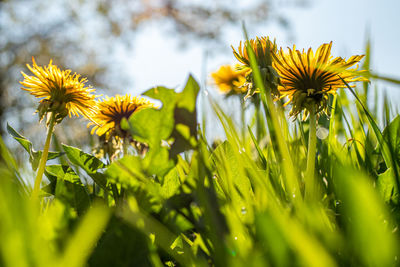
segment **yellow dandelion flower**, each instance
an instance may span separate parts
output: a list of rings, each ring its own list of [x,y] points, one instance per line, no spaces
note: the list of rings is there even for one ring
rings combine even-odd
[[[240,67],[249,71],[249,76],[248,80],[250,81],[249,90],[249,95],[259,91],[258,89],[253,86],[254,82],[252,77],[251,70],[250,59],[247,50],[247,45],[249,44],[254,52],[257,62],[259,68],[263,77],[264,83],[266,87],[271,88],[271,92],[273,96],[278,97],[280,92],[276,89],[279,82],[278,75],[272,67],[273,55],[277,53],[277,46],[275,41],[271,41],[269,37],[256,37],[256,39],[252,39],[247,42],[240,42],[237,52],[233,46],[232,47],[234,56],[236,57],[239,62],[244,64]]]
[[[247,92],[247,87],[245,86],[246,80],[246,74],[249,72],[245,70],[238,70],[230,65],[222,65],[218,71],[212,73],[211,75],[215,83],[219,89],[223,94],[230,95],[239,94],[243,94]]]
[[[60,70],[57,66],[52,64],[52,60],[47,66],[42,67],[37,65],[33,57],[32,59],[33,63],[31,67],[28,63],[27,65],[28,69],[32,72],[33,76],[30,76],[21,71],[24,79],[21,83],[23,86],[21,89],[28,91],[37,98],[41,98],[38,109],[40,120],[49,112],[55,112],[55,120],[58,124],[67,114],[78,116],[80,114],[88,118],[95,112],[95,95],[90,94],[96,90],[86,86],[87,78],[82,78],[78,73],[71,74],[71,70]]]
[[[273,66],[280,77],[281,84],[278,88],[282,96],[286,96],[290,99],[285,105],[292,103],[292,108],[290,114],[292,116],[297,116],[301,111],[305,110],[303,120],[313,107],[317,113],[327,109],[328,94],[335,94],[338,88],[345,88],[346,86],[342,79],[348,83],[359,81],[368,81],[368,79],[359,76],[365,71],[357,70],[358,65],[352,69],[348,69],[360,61],[365,55],[358,55],[352,56],[347,60],[340,57],[333,58],[331,54],[332,41],[328,44],[322,44],[315,53],[310,47],[307,52],[296,50],[294,45],[292,49],[288,48],[288,52],[285,54],[281,48],[278,54],[273,54]]]
[[[271,41],[269,37],[257,37],[254,39],[249,40],[250,45],[254,52],[260,69],[265,68],[271,65],[271,54],[276,53],[277,49],[276,43]],[[232,45],[234,56],[243,64],[250,69],[250,61],[249,56],[247,52],[247,42],[240,42],[237,52]]]
[[[107,139],[113,137],[125,137],[125,131],[121,129],[120,124],[123,118],[128,119],[133,113],[146,108],[150,108],[155,106],[151,102],[143,98],[139,97],[132,97],[128,94],[124,96],[117,95],[114,97],[106,97],[101,101],[97,101],[98,112],[91,117],[92,122],[89,123],[87,127],[95,125],[94,126],[91,131],[91,135],[95,133],[100,136],[103,136],[105,133]]]

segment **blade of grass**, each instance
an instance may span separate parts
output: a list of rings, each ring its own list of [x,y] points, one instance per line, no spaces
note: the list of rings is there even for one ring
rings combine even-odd
[[[278,148],[280,153],[282,157],[282,163],[283,169],[285,173],[285,181],[287,185],[287,190],[290,195],[294,195],[299,196],[299,190],[300,188],[295,169],[286,141],[284,139],[284,135],[280,126],[280,123],[278,119],[278,113],[274,105],[271,94],[271,88],[266,88],[264,85],[260,70],[258,66],[256,57],[254,52],[250,44],[247,32],[243,22],[243,31],[245,36],[246,42],[246,47],[249,58],[252,71],[256,87],[260,89],[261,95],[261,99],[264,105],[264,109],[269,111],[272,124],[274,131],[276,131],[276,140],[278,144]],[[300,199],[298,197],[294,199]]]
[[[250,134],[251,138],[256,149],[258,154],[263,167],[263,169],[265,169],[267,165],[267,162],[263,153],[262,152],[261,148],[260,148],[256,139],[250,127],[248,125],[248,130]]]

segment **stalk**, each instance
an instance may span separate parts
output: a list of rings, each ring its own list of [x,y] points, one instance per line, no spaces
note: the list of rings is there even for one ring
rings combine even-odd
[[[258,96],[254,102],[255,107],[256,125],[256,140],[260,141],[262,137],[262,132],[261,134],[262,128],[260,114],[260,98],[259,100]]]
[[[307,166],[305,178],[305,199],[309,199],[315,196],[316,192],[315,173],[315,168],[316,146],[316,119],[315,104],[310,111],[309,122],[309,136],[308,145],[307,162]]]
[[[55,123],[55,115],[53,111],[51,114],[50,121],[48,126],[47,135],[44,147],[40,161],[37,174],[35,180],[33,191],[31,197],[32,199],[36,199],[38,197],[40,189],[40,186],[45,168],[47,161],[51,138],[54,129]]]
[[[245,101],[242,95],[240,95],[241,111],[241,129],[242,141],[244,145],[245,139],[245,135],[247,127],[246,128],[245,113]]]
[[[122,143],[123,153],[123,157],[127,155],[128,153],[128,149],[129,143],[128,138],[123,138]]]

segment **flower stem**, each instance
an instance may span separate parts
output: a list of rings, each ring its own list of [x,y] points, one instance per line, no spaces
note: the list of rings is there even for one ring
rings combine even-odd
[[[122,142],[124,143],[122,143],[123,151],[123,157],[127,155],[128,154],[128,150],[129,142],[128,138],[124,138]]]
[[[315,173],[315,168],[316,146],[316,117],[315,106],[313,106],[310,112],[309,121],[309,134],[308,145],[307,162],[307,166],[305,178],[305,198],[310,199],[315,196],[316,192]]]
[[[35,180],[33,191],[31,197],[32,199],[36,199],[38,197],[40,189],[40,186],[45,168],[48,156],[48,153],[50,145],[51,137],[54,129],[55,123],[55,114],[51,113],[50,121],[48,126],[47,135],[44,147],[40,161],[37,173]]]
[[[241,95],[240,94],[241,111],[241,129],[242,141],[244,145],[245,139],[245,135],[247,127],[246,128],[245,113],[245,101],[243,96]]]

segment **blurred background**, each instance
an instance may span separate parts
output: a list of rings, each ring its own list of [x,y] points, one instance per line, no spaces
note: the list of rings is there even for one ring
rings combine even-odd
[[[223,64],[236,63],[230,45],[236,47],[243,38],[242,22],[245,22],[250,37],[267,35],[277,40],[278,45],[285,47],[295,44],[298,49],[311,47],[315,49],[322,43],[333,41],[333,55],[345,57],[365,53],[366,41],[371,39],[371,66],[375,73],[395,78],[400,78],[400,56],[398,51],[400,16],[400,1],[394,0],[379,1],[367,0],[250,0],[246,1],[232,0],[116,0],[112,1],[102,0],[0,0],[0,133],[8,140],[6,129],[7,122],[31,140],[45,132],[43,124],[38,127],[37,115],[33,115],[38,101],[20,89],[21,71],[29,73],[25,65],[34,57],[40,66],[48,63],[50,59],[61,68],[67,68],[88,78],[89,84],[96,88],[98,93],[108,95],[129,93],[139,95],[151,87],[158,85],[179,89],[191,72],[203,87],[203,94],[208,93],[217,99],[224,100],[210,84],[209,74]],[[67,119],[57,134],[61,141],[71,144],[75,142],[88,142],[89,134],[84,120]],[[395,85],[379,82],[379,93],[375,98],[387,93],[398,107],[400,91]],[[39,138],[34,147],[39,148],[43,138]],[[202,105],[202,114],[207,113],[207,105]],[[8,141],[12,147],[18,144]],[[230,108],[233,115],[237,109]]]

